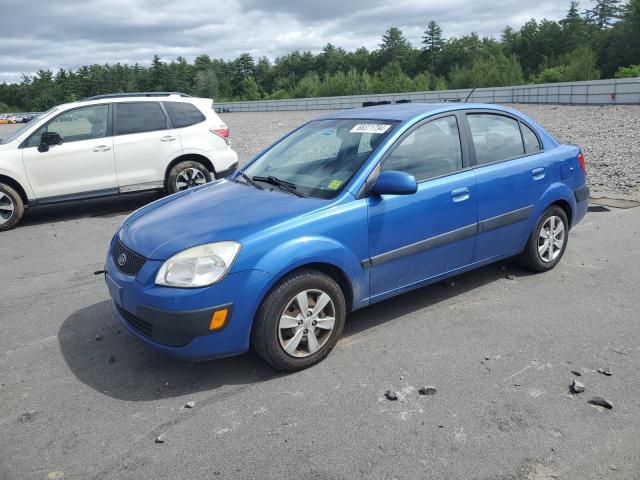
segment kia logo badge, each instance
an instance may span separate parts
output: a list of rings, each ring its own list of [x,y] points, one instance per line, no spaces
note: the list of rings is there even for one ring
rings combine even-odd
[[[127,260],[127,256],[125,253],[121,253],[123,254],[120,254],[117,261],[120,266],[124,266],[126,264]]]

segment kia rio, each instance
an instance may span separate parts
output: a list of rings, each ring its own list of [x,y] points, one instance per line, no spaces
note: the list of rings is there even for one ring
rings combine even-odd
[[[105,275],[116,315],[139,338],[165,353],[193,361],[244,353],[251,346],[267,361],[279,369],[292,371],[309,367],[327,356],[341,334],[347,313],[441,279],[515,255],[526,267],[539,272],[551,269],[560,261],[566,248],[570,229],[587,214],[588,194],[583,153],[577,146],[560,144],[539,125],[517,111],[494,105],[466,104],[409,104],[358,109],[330,114],[310,122],[289,133],[228,178],[166,197],[135,211],[122,224],[111,242]]]

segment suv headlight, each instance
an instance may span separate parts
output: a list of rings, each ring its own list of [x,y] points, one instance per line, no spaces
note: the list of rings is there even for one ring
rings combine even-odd
[[[185,288],[202,287],[210,285],[222,279],[231,267],[241,247],[240,243],[233,241],[222,241],[198,246],[185,250],[175,255],[166,261],[158,271],[155,281],[156,285]]]

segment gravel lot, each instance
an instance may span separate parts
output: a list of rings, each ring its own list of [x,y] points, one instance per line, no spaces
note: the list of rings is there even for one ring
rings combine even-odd
[[[349,317],[342,339],[324,363],[290,376],[277,373],[253,354],[192,365],[167,358],[133,338],[112,315],[104,280],[91,274],[102,266],[109,239],[126,213],[158,196],[145,194],[32,209],[21,226],[0,236],[0,479],[294,479],[298,480],[405,479],[552,480],[638,479],[640,468],[640,335],[638,286],[640,282],[640,208],[590,214],[571,234],[568,249],[557,269],[535,276],[507,262],[456,277],[454,287],[436,284],[359,311]],[[614,403],[613,411],[589,405],[586,400],[602,395]],[[582,381],[587,391],[576,395],[568,391],[573,378]],[[432,384],[439,390],[434,396],[419,396],[419,387]],[[399,400],[391,403],[382,396],[390,386],[399,392]],[[596,372],[597,368],[610,368],[611,377]],[[167,435],[163,445],[154,442],[161,433]],[[183,408],[191,400],[195,408]]]
[[[561,142],[573,143],[583,147],[587,163],[590,184],[593,191],[622,193],[640,196],[640,106],[578,106],[534,105],[510,105],[530,116],[550,131]],[[234,147],[239,153],[241,160],[247,160],[281,136],[307,120],[326,114],[329,111],[310,111],[308,112],[275,112],[229,113],[221,115],[230,127]],[[14,125],[0,125],[0,139],[17,126]]]
[[[286,375],[273,370],[254,354],[196,364],[169,359],[132,338],[113,316],[103,279],[91,274],[102,266],[110,237],[127,213],[159,197],[148,193],[29,209],[21,226],[0,236],[0,479],[108,479],[211,478],[328,480],[355,479],[475,479],[480,480],[639,479],[640,465],[640,325],[638,321],[640,272],[640,209],[593,211],[571,234],[565,257],[555,270],[536,276],[506,261],[456,277],[453,286],[438,283],[356,312],[349,317],[342,339],[327,360],[307,371]],[[563,139],[584,145],[593,187],[621,192],[638,191],[638,139],[640,107],[565,107],[528,105],[521,108]],[[223,114],[231,128],[235,146],[244,160],[299,123],[324,112]],[[604,396],[615,405],[611,411],[587,403],[593,396]],[[422,397],[417,390],[425,384],[437,387],[436,395]],[[575,395],[568,387],[575,378],[584,384],[586,391]],[[391,403],[383,395],[388,388],[395,388],[400,398]],[[0,136],[15,126],[0,126]],[[601,368],[611,371],[611,377],[596,371]],[[165,443],[154,442],[163,433]]]

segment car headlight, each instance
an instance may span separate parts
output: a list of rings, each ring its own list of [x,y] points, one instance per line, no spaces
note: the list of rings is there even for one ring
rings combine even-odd
[[[155,281],[156,285],[185,288],[202,287],[210,285],[218,281],[224,277],[233,263],[241,247],[240,243],[233,241],[222,241],[198,246],[185,250],[173,256],[164,263],[158,272]]]

